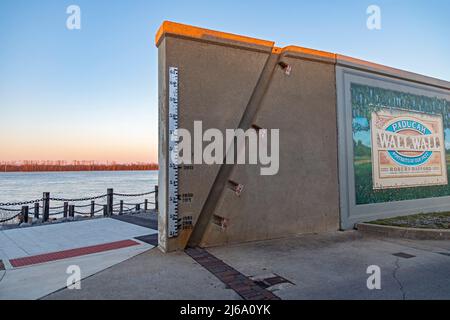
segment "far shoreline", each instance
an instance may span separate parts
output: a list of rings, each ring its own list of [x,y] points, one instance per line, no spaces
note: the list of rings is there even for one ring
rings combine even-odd
[[[59,172],[63,173],[72,172],[70,173],[79,172],[131,172],[136,171],[134,172],[145,171],[159,171],[159,169],[124,169],[120,170],[44,170],[26,171],[22,170],[14,171],[0,171],[0,174],[11,173],[48,173]]]

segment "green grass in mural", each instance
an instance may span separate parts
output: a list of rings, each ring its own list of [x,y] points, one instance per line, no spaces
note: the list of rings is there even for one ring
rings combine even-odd
[[[370,158],[359,157],[355,159],[354,165],[355,173],[355,182],[356,204],[365,204],[417,199],[446,196],[450,196],[450,185],[406,188],[378,190],[373,190],[372,171],[372,166]],[[450,161],[447,161],[447,169],[448,175],[450,178]]]

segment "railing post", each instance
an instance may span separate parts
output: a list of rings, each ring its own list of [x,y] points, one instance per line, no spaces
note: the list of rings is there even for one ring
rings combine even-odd
[[[75,211],[74,208],[75,210],[75,205],[70,205],[69,208],[69,216],[72,218],[74,218]]]
[[[159,192],[158,188],[159,189],[158,185],[155,185],[155,195],[154,193],[155,197],[155,210],[157,213],[159,208],[158,203],[158,190]]]
[[[63,211],[63,217],[66,218],[68,217],[68,210],[69,206],[68,202],[64,202]]]
[[[93,217],[95,213],[94,214],[95,208],[95,202],[93,199],[91,202],[91,207],[90,216]]]
[[[120,200],[120,204],[119,215],[123,215],[123,209],[124,201],[122,200]]]
[[[21,211],[23,219],[24,224],[25,223],[28,223],[29,209],[29,207],[27,206],[22,206],[22,211]]]
[[[107,189],[107,210],[108,216],[112,216],[113,212],[113,190],[114,189],[111,188]]]
[[[103,215],[106,217],[108,214],[108,206],[107,205],[103,205]]]
[[[39,211],[40,207],[38,206],[40,206],[39,202],[35,202],[37,203],[34,203],[34,217],[35,219],[39,219]]]
[[[147,211],[148,209],[148,199],[145,199],[144,202],[144,210]]]
[[[137,213],[140,212],[140,204],[136,204],[136,211]]]
[[[48,192],[44,192],[43,195],[43,220],[44,222],[48,221],[49,217],[50,203],[50,193]]]

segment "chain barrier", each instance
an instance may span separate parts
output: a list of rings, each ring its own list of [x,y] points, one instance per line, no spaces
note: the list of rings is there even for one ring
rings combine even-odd
[[[0,208],[0,211],[15,212],[19,212],[22,210],[20,209],[14,209],[4,208]]]
[[[52,213],[49,213],[49,216],[52,216],[64,214],[64,211],[60,212]]]
[[[39,203],[40,210],[44,208],[43,204],[40,203],[45,201],[45,198],[41,198],[35,200],[16,202],[10,202],[0,203],[0,211],[11,212],[18,213],[13,216],[5,219],[0,220],[0,223],[4,223],[12,220],[20,216],[22,209],[20,208],[15,209],[11,208],[5,208],[12,206],[21,206]],[[94,200],[108,197],[108,194],[103,194],[98,196],[70,199],[68,198],[51,197],[47,199],[50,201],[63,202],[77,202],[90,201]],[[153,194],[156,192],[154,191],[136,194],[114,193],[110,194],[119,197],[140,197]],[[123,205],[129,206],[133,207],[131,208],[127,207],[122,209],[122,213],[126,213],[135,210],[136,205],[144,205],[146,201],[138,203],[123,203]],[[93,211],[93,215],[103,211],[106,204],[101,204],[95,203],[94,205],[101,208],[97,210]],[[75,208],[86,208],[91,206],[93,204],[90,203],[85,205],[74,205]],[[91,215],[91,212],[83,212],[74,210],[74,213],[81,215]],[[49,210],[56,210],[64,208],[66,206],[63,205],[59,206],[49,207]],[[49,216],[63,215],[64,211],[49,213]],[[114,203],[112,206],[115,208],[121,204],[119,203]],[[155,202],[147,201],[147,204],[155,205]],[[120,212],[120,209],[114,209],[112,212]],[[31,209],[34,208],[30,205]]]
[[[155,191],[151,191],[149,192],[137,194],[127,194],[117,193],[113,193],[113,195],[123,197],[136,197],[148,195],[155,193]]]
[[[64,205],[60,206],[54,207],[49,207],[50,210],[54,210],[64,208]]]
[[[142,205],[146,203],[144,202],[140,203],[124,203],[124,205],[131,206]]]
[[[102,198],[107,197],[107,194],[103,194],[105,195],[101,195],[92,197],[78,198],[74,199],[60,198],[54,198],[52,197],[48,199],[52,201],[67,202],[78,202],[85,201],[94,200]]]
[[[91,212],[82,212],[74,210],[74,213],[82,215],[91,215]],[[93,215],[94,214],[98,213],[104,210],[102,209],[98,209],[100,210],[93,211]]]
[[[19,206],[23,205],[30,204],[43,201],[43,198],[39,199],[29,201],[15,202],[0,203],[0,207],[11,206]]]
[[[4,223],[12,220],[16,218],[21,214],[19,213],[9,218],[3,219],[4,220],[0,220],[0,223]]]
[[[108,204],[99,204],[95,203],[95,207],[96,206],[104,207],[102,206],[106,205]]]
[[[88,204],[84,205],[76,205],[73,207],[77,208],[81,208],[90,207],[91,205],[92,204]]]

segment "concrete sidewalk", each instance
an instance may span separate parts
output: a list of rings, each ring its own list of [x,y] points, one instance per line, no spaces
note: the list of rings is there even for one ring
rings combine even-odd
[[[365,237],[356,231],[351,231],[321,235],[308,235],[285,239],[250,243],[234,246],[210,248],[208,251],[247,276],[261,278],[272,275],[278,275],[292,281],[267,288],[282,299],[450,299],[450,241],[419,241]],[[81,290],[62,290],[46,297],[46,299],[241,299],[238,295],[184,253],[173,253],[164,255],[157,250],[151,250],[83,280]],[[378,265],[381,269],[381,290],[369,290],[366,285],[367,277],[366,270],[369,265]]]
[[[145,222],[140,224],[143,226],[108,218],[97,219],[69,222],[6,230],[0,232],[0,261],[5,270],[0,270],[0,299],[38,299],[67,286],[67,278],[71,275],[68,271],[68,266],[75,266],[79,267],[81,279],[89,277],[116,264],[142,253],[154,247],[153,245],[139,240],[157,234],[156,230],[144,226]],[[140,221],[147,222],[151,219],[141,215]]]
[[[77,248],[118,241],[145,235],[158,233],[157,231],[132,224],[109,218],[96,219],[53,224],[0,231],[0,259],[11,259]]]
[[[194,300],[209,299],[239,299],[238,295],[231,289],[226,289],[224,285],[210,273],[206,271],[183,252],[165,254],[155,248],[81,281],[81,290],[69,290],[65,289],[51,294],[43,299],[67,299],[74,300],[115,299],[119,300],[138,299],[153,299],[157,300],[176,299],[190,299]]]

